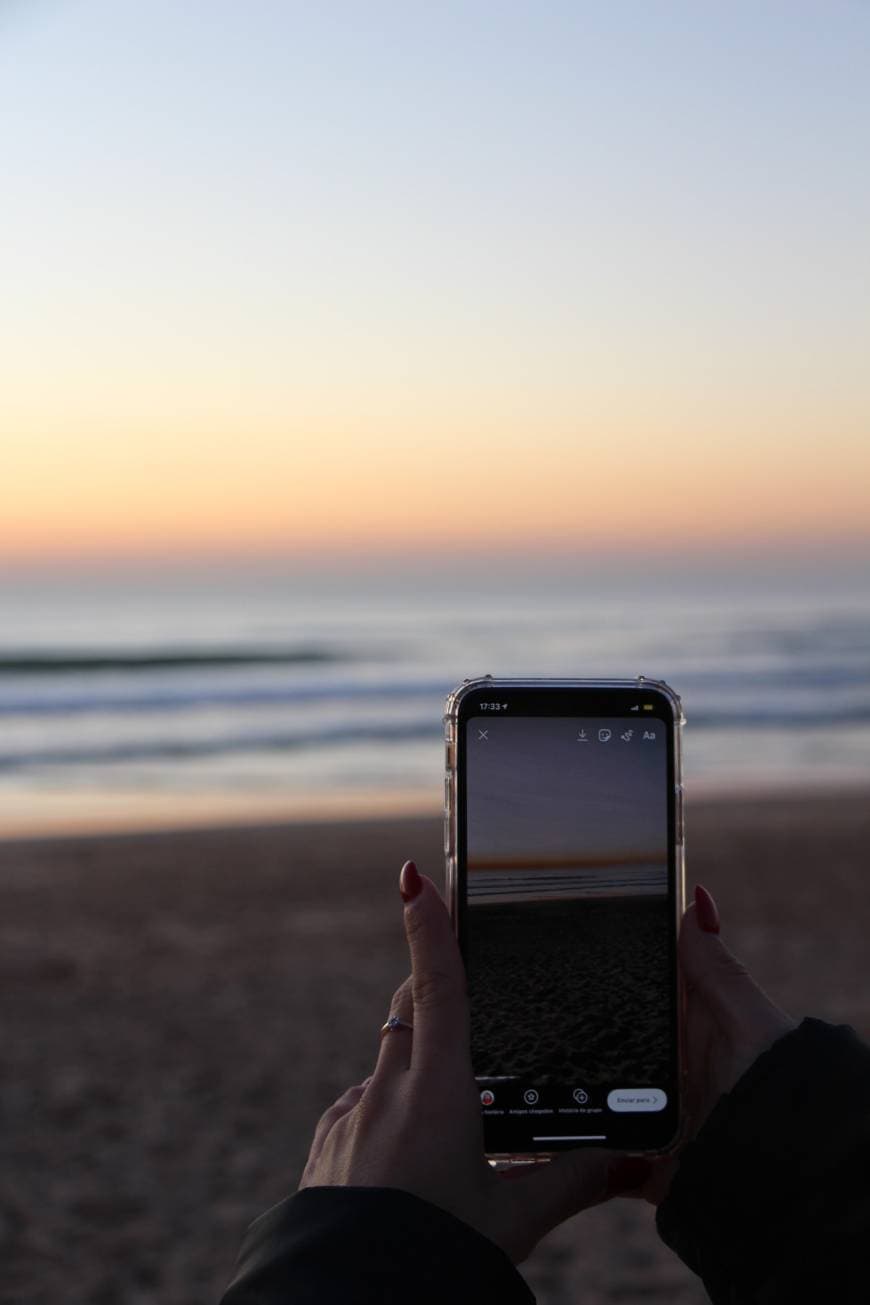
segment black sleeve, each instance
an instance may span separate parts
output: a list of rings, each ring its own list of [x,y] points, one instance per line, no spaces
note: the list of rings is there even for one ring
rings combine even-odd
[[[408,1193],[392,1188],[316,1187],[304,1189],[270,1209],[250,1226],[243,1242],[233,1279],[220,1305],[478,1305],[485,1301],[501,1305],[534,1305],[534,1297],[506,1254],[487,1238],[441,1208]]]
[[[701,1277],[714,1305],[796,1305],[803,1302],[865,1305],[870,1298],[870,1050],[850,1028],[808,1019],[762,1054],[729,1094],[722,1096],[695,1141],[686,1148],[668,1195],[658,1211],[657,1226],[664,1241]]]

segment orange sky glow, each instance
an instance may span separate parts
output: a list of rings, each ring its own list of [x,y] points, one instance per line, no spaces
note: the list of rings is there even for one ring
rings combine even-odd
[[[438,8],[395,6],[389,42],[348,5],[341,21],[313,7],[271,6],[262,24],[229,5],[216,26],[209,5],[126,7],[88,0],[82,6],[20,6],[0,48],[0,116],[19,125],[4,146],[4,239],[0,265],[0,566],[154,558],[280,555],[541,551],[588,546],[604,553],[805,548],[870,551],[870,284],[866,251],[866,11],[852,5],[820,28],[777,11],[688,8],[673,27],[640,6],[631,22],[606,6],[509,6],[498,27]],[[162,58],[167,45],[196,53],[176,63]]]

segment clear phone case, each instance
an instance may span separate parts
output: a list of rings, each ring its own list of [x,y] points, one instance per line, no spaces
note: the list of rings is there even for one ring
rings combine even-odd
[[[685,840],[682,753],[682,731],[685,721],[680,697],[665,681],[639,676],[631,679],[498,678],[487,675],[465,680],[447,696],[443,718],[445,750],[444,844],[447,900],[453,925],[457,927],[459,904],[458,866],[457,771],[458,720],[460,706],[466,696],[484,690],[552,688],[576,689],[654,689],[667,698],[673,708],[674,726],[673,755],[674,759],[675,863],[676,880],[675,903],[675,926],[678,931],[685,908]],[[684,1033],[685,997],[680,978],[676,975],[679,1014],[678,1053],[680,1092],[680,1119],[684,1122],[685,1076]],[[548,1161],[556,1152],[536,1152],[520,1154],[490,1154],[488,1159],[499,1164],[527,1164],[533,1160]],[[667,1154],[678,1146],[682,1137],[679,1133],[669,1147],[656,1154]]]

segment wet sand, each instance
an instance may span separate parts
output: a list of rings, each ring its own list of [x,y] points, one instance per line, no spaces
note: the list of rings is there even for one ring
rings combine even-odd
[[[433,818],[0,843],[0,991],[3,1061],[0,1083],[0,1241],[5,1249],[0,1298],[21,1305],[60,1301],[93,1305],[192,1305],[220,1298],[245,1224],[296,1186],[316,1118],[344,1087],[369,1072],[391,993],[407,970],[395,878],[408,855],[441,882],[440,825]],[[793,1011],[851,1023],[870,1037],[870,870],[870,794],[708,802],[688,807],[688,880],[707,883],[721,904],[724,935],[777,1000]],[[523,1270],[543,1305],[699,1304],[707,1298],[690,1273],[657,1240],[649,1207],[621,1200],[569,1221],[541,1245]]]

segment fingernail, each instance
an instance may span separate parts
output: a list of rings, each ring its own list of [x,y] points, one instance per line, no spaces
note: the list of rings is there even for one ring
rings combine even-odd
[[[639,1188],[645,1183],[651,1173],[651,1166],[650,1162],[640,1157],[627,1157],[615,1162],[608,1172],[605,1190],[606,1196],[612,1196]]]
[[[400,876],[400,893],[404,902],[407,903],[417,897],[422,888],[422,881],[414,862],[409,860],[403,865]]]
[[[701,929],[707,932],[716,934],[720,933],[720,920],[718,908],[711,894],[702,885],[696,885],[694,892],[694,898],[698,923]]]

